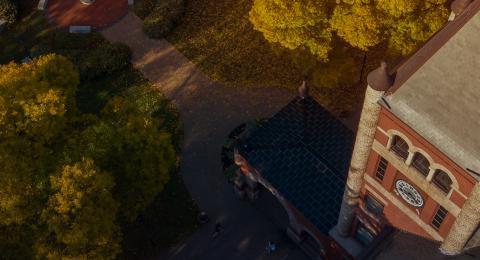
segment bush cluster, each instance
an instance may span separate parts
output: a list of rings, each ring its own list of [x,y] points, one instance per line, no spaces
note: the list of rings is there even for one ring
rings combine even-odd
[[[66,32],[57,31],[49,39],[31,48],[30,52],[32,56],[36,56],[54,52],[66,56],[73,62],[78,69],[82,81],[87,81],[110,75],[130,65],[131,50],[126,45],[119,43],[110,43],[103,39],[101,35],[94,33],[86,35],[78,34],[70,34]]]
[[[175,27],[183,15],[185,11],[185,0],[158,0],[155,5],[153,11],[147,15],[144,20],[144,29],[147,35],[152,38],[162,38],[169,34]]]
[[[131,53],[130,49],[125,45],[118,43],[113,44],[105,44],[101,45],[93,51],[87,52],[85,56],[80,58],[77,65],[82,79],[87,80],[93,79],[103,75],[108,75],[121,69],[129,65]]]
[[[18,12],[16,3],[12,0],[0,0],[0,20],[4,20],[8,24],[13,24],[16,20]]]

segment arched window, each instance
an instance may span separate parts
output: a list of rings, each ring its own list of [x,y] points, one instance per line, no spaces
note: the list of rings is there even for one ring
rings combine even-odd
[[[400,157],[405,160],[407,159],[409,152],[408,153],[409,147],[405,140],[404,140],[398,136],[394,136],[393,139],[392,143],[391,150]]]
[[[411,165],[420,173],[425,176],[428,176],[430,164],[426,157],[419,153],[415,153],[414,157],[413,158],[412,163]]]
[[[447,193],[450,191],[452,183],[452,181],[448,175],[448,174],[441,170],[436,170],[433,177],[433,183],[440,189],[446,193]]]

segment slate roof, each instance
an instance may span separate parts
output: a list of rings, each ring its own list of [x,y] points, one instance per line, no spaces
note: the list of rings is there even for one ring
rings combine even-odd
[[[480,98],[480,73],[478,73],[480,66],[480,36],[480,1],[476,0],[469,4],[464,13],[450,22],[410,58],[411,61],[407,61],[405,67],[414,73],[407,78],[403,76],[402,67],[396,74],[397,76],[393,94],[386,97],[392,113],[456,163],[462,168],[480,172],[480,136],[478,132],[480,125],[480,110],[477,103]],[[471,176],[480,181],[480,176],[470,172]],[[424,58],[423,64],[416,60]],[[415,70],[407,67],[415,65]]]
[[[336,223],[340,207],[354,141],[354,134],[342,123],[310,97],[303,99],[298,97],[240,142],[239,152],[249,163],[293,205],[322,232],[326,234]]]

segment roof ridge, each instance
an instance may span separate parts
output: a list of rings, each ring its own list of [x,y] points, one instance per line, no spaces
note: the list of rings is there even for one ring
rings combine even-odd
[[[412,54],[399,63],[391,72],[390,74],[394,75],[395,79],[391,88],[385,93],[388,95],[392,94],[396,91],[419,69],[459,31],[463,28],[464,25],[470,21],[472,17],[480,11],[480,0],[473,0],[465,9],[465,10],[452,21],[448,21],[435,33],[419,48]]]

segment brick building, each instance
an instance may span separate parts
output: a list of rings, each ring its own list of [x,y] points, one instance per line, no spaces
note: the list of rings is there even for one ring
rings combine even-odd
[[[457,255],[480,244],[480,183],[480,109],[477,104],[480,99],[480,51],[480,1],[470,1],[456,0],[452,6],[453,12],[445,26],[438,32],[421,48],[393,71],[387,71],[386,63],[368,75],[368,85],[339,218],[338,225],[329,232],[352,256],[361,256],[384,239],[386,227],[392,227],[429,240],[445,255]]]
[[[452,13],[447,23],[421,48],[392,70],[388,70],[386,62],[368,75],[364,104],[355,140],[347,128],[308,96],[305,85],[301,86],[299,96],[264,124],[244,137],[236,153],[236,162],[241,169],[235,184],[237,195],[255,200],[261,191],[269,191],[280,201],[288,216],[287,234],[314,258],[340,259],[377,257],[381,259],[438,259],[450,254],[460,258],[467,250],[470,255],[479,253],[469,250],[480,246],[480,108],[478,104],[480,97],[480,0],[455,0],[452,5]]]

